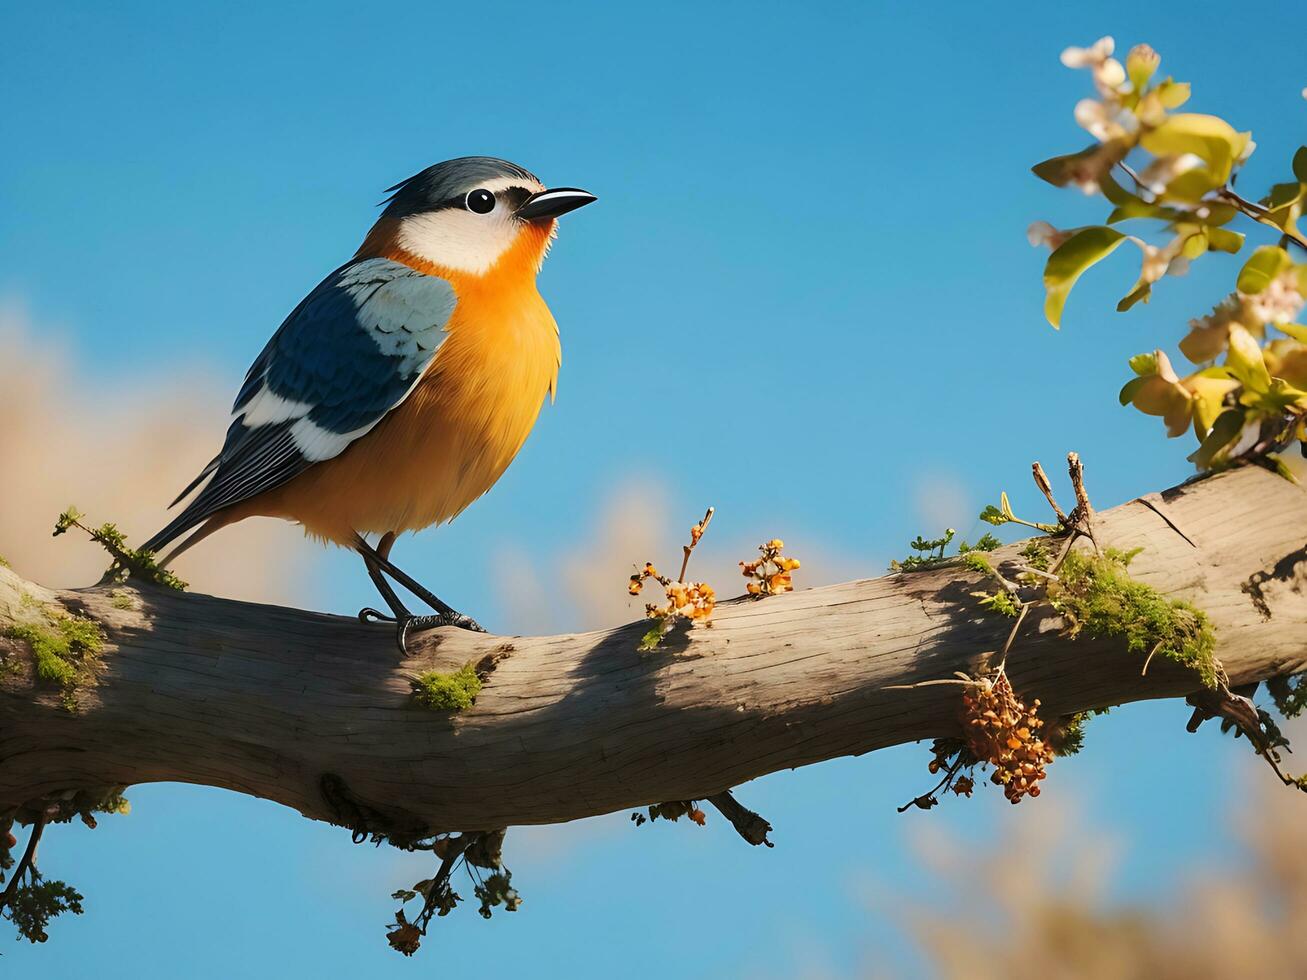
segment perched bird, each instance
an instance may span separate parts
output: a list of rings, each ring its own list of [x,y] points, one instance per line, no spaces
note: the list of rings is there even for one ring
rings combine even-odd
[[[300,523],[307,534],[357,550],[393,615],[363,609],[360,618],[396,621],[401,649],[409,629],[445,625],[481,629],[394,565],[388,557],[396,535],[452,519],[494,484],[522,447],[547,396],[554,396],[561,352],[557,325],[536,287],[536,277],[555,233],[556,217],[596,200],[594,195],[576,188],[547,188],[532,174],[504,159],[467,157],[439,163],[388,189],[384,210],[353,258],[324,279],[288,316],[250,368],[236,398],[223,448],[172,504],[199,490],[183,511],[142,547],[156,553],[186,532],[192,532],[163,559],[165,563],[224,526],[251,516],[272,516]],[[435,609],[434,615],[413,616],[398,599],[387,575]],[[380,534],[375,548],[363,535]]]

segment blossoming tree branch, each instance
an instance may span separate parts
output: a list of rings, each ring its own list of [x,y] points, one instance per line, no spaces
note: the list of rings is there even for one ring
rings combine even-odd
[[[1109,38],[1062,55],[1068,67],[1089,69],[1095,93],[1074,110],[1093,143],[1034,166],[1039,178],[1105,199],[1103,223],[1062,230],[1037,221],[1029,236],[1052,249],[1044,273],[1047,319],[1058,326],[1077,278],[1126,242],[1140,252],[1140,273],[1117,307],[1126,311],[1213,251],[1240,256],[1240,268],[1178,342],[1194,369],[1182,375],[1159,341],[1132,359],[1120,401],[1163,419],[1169,436],[1194,432],[1196,479],[1101,511],[1092,499],[1093,470],[1070,453],[1064,474],[1034,464],[1030,475],[1047,503],[1046,514],[1016,514],[1004,493],[980,517],[1026,530],[1028,539],[1004,545],[991,533],[974,542],[918,535],[889,576],[796,592],[801,565],[773,538],[741,563],[741,589],[694,580],[688,569],[714,511],[692,526],[675,578],[637,554],[626,590],[661,589],[641,622],[592,633],[528,638],[435,629],[397,655],[390,630],[356,620],[194,595],[111,526],[66,512],[56,532],[89,533],[113,558],[104,582],[83,590],[50,591],[0,566],[0,911],[25,939],[46,941],[51,919],[84,908],[76,887],[41,874],[39,848],[50,826],[128,811],[124,793],[134,783],[169,780],[217,786],[274,800],[367,840],[420,853],[421,878],[398,886],[387,941],[407,956],[469,890],[482,916],[518,909],[521,899],[504,860],[509,828],[632,809],[636,827],[651,820],[726,821],[751,845],[785,840],[733,790],[763,774],[925,738],[921,787],[905,788],[905,812],[993,788],[1015,804],[1056,789],[1056,761],[1093,736],[1092,716],[1115,704],[1154,698],[1186,698],[1192,729],[1210,720],[1246,740],[1251,758],[1294,793],[1307,783],[1289,768],[1277,719],[1307,707],[1307,497],[1281,454],[1303,445],[1307,400],[1307,328],[1297,323],[1307,291],[1307,247],[1296,226],[1307,190],[1307,147],[1298,151],[1280,183],[1255,196],[1236,184],[1253,140],[1218,117],[1185,111],[1190,87],[1160,74],[1159,55],[1141,44],[1119,62]]]

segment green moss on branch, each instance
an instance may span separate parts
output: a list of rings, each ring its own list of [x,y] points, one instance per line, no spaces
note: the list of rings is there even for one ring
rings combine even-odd
[[[1196,671],[1205,687],[1216,688],[1221,671],[1215,652],[1215,635],[1207,615],[1191,603],[1168,598],[1154,588],[1129,577],[1128,564],[1137,552],[1124,552],[1109,548],[1100,555],[1077,551],[1070,552],[1059,570],[1059,582],[1050,583],[1048,596],[1056,610],[1066,618],[1071,637],[1085,631],[1091,636],[1123,637],[1131,651],[1150,657],[1160,655]]]
[[[456,671],[445,673],[434,671],[424,672],[411,681],[414,698],[422,705],[436,711],[462,711],[472,706],[482,687],[482,682],[471,662]]]
[[[64,706],[71,710],[76,707],[76,691],[78,687],[92,681],[104,638],[99,625],[89,619],[49,610],[25,596],[20,606],[38,609],[40,618],[13,624],[5,628],[3,636],[26,643],[33,657],[33,670],[38,681],[57,685],[64,690]]]

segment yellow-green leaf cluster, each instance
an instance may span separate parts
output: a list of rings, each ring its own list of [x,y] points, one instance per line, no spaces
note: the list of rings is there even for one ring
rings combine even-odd
[[[1150,299],[1154,285],[1167,276],[1183,275],[1193,262],[1212,252],[1235,254],[1243,250],[1246,233],[1227,227],[1238,219],[1279,238],[1254,247],[1234,278],[1234,290],[1207,315],[1191,320],[1179,350],[1195,366],[1187,374],[1177,370],[1160,348],[1130,359],[1134,376],[1120,391],[1120,402],[1162,419],[1171,438],[1192,430],[1200,446],[1189,458],[1201,468],[1224,466],[1247,454],[1268,454],[1307,434],[1307,327],[1299,323],[1307,296],[1307,262],[1296,261],[1289,248],[1307,248],[1296,227],[1307,199],[1307,147],[1299,148],[1292,161],[1292,179],[1273,185],[1257,204],[1235,192],[1235,179],[1255,147],[1250,135],[1216,115],[1177,111],[1189,99],[1189,86],[1158,75],[1161,59],[1147,44],[1134,47],[1120,65],[1112,38],[1103,38],[1088,48],[1067,48],[1061,60],[1069,67],[1089,70],[1096,96],[1077,103],[1075,118],[1097,141],[1092,146],[1036,164],[1033,172],[1046,181],[1100,195],[1112,206],[1103,223],[1063,230],[1039,221],[1029,228],[1030,241],[1051,248],[1044,272],[1046,318],[1059,327],[1070,291],[1083,274],[1129,241],[1141,254],[1140,274],[1116,306],[1122,312]],[[1129,221],[1134,234],[1121,229]]]
[[[1156,76],[1161,57],[1145,44],[1130,50],[1124,67],[1112,57],[1114,40],[1104,37],[1088,49],[1068,48],[1062,60],[1069,67],[1090,69],[1098,98],[1077,103],[1075,118],[1098,142],[1081,150],[1048,159],[1034,166],[1034,174],[1056,186],[1074,185],[1087,193],[1103,195],[1113,206],[1104,224],[1039,236],[1053,248],[1045,269],[1046,317],[1053,326],[1059,326],[1067,297],[1079,276],[1128,240],[1138,247],[1141,257],[1140,275],[1116,307],[1122,312],[1150,298],[1153,285],[1166,275],[1183,275],[1190,263],[1211,251],[1235,253],[1243,246],[1243,234],[1224,228],[1239,212],[1220,195],[1254,147],[1248,132],[1241,132],[1219,116],[1175,111],[1189,99],[1189,85]],[[1157,221],[1168,240],[1158,245],[1112,227],[1131,218]],[[1279,204],[1286,216],[1302,202],[1285,191]]]

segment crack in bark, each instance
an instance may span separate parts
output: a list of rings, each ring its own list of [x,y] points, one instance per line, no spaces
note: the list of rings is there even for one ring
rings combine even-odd
[[[1164,520],[1174,531],[1194,548],[1200,547],[1195,540],[1179,526],[1166,504],[1164,496],[1157,493],[1153,493],[1136,498],[1136,502],[1140,503],[1151,510]]]

